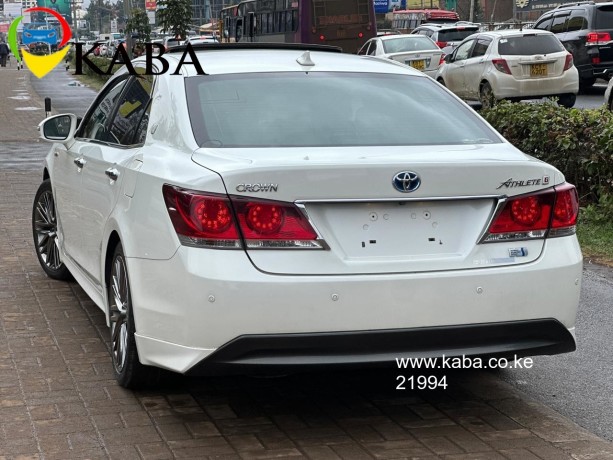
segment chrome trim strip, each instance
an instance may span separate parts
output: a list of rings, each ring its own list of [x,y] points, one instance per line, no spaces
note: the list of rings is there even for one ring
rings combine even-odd
[[[504,208],[509,197],[507,196],[500,196],[492,214],[491,215],[489,220],[488,220],[476,242],[476,244],[481,244],[486,243],[485,239],[486,239],[488,235],[488,231],[491,225],[494,221],[497,218]],[[495,241],[489,241],[490,243]]]
[[[405,197],[405,196],[381,198],[361,198],[339,199],[323,199],[301,200],[296,200],[294,203],[298,206],[314,203],[355,203],[378,202],[388,202],[411,201],[425,202],[436,201],[454,201],[467,200],[490,199],[506,199],[508,196],[494,195],[484,195],[474,196],[457,196],[449,197],[445,196],[441,197]]]

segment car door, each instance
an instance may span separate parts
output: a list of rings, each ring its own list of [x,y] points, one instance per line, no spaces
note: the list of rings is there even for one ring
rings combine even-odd
[[[86,272],[95,280],[102,282],[103,278],[102,267],[102,249],[105,237],[107,221],[116,204],[121,191],[125,172],[130,166],[134,157],[139,153],[143,139],[138,138],[142,135],[141,127],[149,106],[153,84],[153,76],[141,74],[129,79],[122,91],[114,99],[112,108],[101,135],[98,135],[96,140],[80,149],[86,163],[83,169],[81,201],[85,219],[82,223],[83,235],[83,257],[80,263]]]
[[[51,166],[51,176],[60,238],[59,242],[64,253],[71,257],[81,244],[81,235],[79,225],[80,220],[77,212],[78,198],[81,187],[81,169],[79,156],[74,149],[67,149],[63,144],[54,144],[54,160]]]
[[[464,68],[464,94],[467,99],[478,99],[479,93],[479,88],[486,65],[487,54],[493,39],[484,35],[478,36],[478,37],[469,57],[466,61]]]
[[[472,49],[476,41],[475,39],[468,39],[460,44],[451,56],[451,58],[449,62],[445,64],[445,70],[444,81],[446,86],[453,92],[460,97],[464,97],[465,93],[464,76],[464,67]]]

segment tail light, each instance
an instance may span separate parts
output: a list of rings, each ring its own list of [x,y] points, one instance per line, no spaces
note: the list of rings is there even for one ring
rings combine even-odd
[[[181,243],[188,246],[231,249],[248,248],[254,249],[292,248],[323,249],[324,245],[307,219],[297,206],[291,203],[235,197],[219,194],[209,194],[180,188],[165,184],[162,189],[169,216]]]
[[[573,65],[573,58],[572,54],[568,54],[567,53],[563,71],[566,71],[570,69]]]
[[[358,34],[358,38],[363,38],[364,35],[363,32],[359,32]]]
[[[438,47],[442,49],[443,48],[447,46],[447,42],[441,41],[437,41],[435,42]]]
[[[523,240],[565,236],[574,234],[576,230],[576,224],[579,210],[577,193],[575,187],[570,184],[564,184],[544,191],[512,198],[507,201],[499,212],[495,216],[481,242],[491,242]]]
[[[445,62],[445,56],[447,55],[443,54],[442,54],[439,61],[439,66],[443,65]]]
[[[602,45],[607,44],[611,41],[611,37],[609,32],[591,32],[586,35],[586,45]]]
[[[510,67],[509,69],[507,62],[503,59],[494,59],[493,58],[492,63],[497,70],[503,73],[511,75]]]
[[[319,40],[321,41],[325,41],[325,37],[323,34],[319,36]]]
[[[595,56],[591,58],[592,62],[592,64],[600,64],[601,62],[600,56]]]

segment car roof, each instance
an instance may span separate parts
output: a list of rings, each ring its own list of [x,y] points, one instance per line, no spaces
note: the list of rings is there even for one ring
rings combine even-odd
[[[545,30],[528,28],[529,29],[518,30],[520,29],[508,29],[493,31],[485,31],[480,33],[480,35],[485,35],[495,37],[525,36],[526,35],[555,35],[551,32]]]
[[[431,41],[432,40],[428,37],[424,35],[412,34],[398,34],[394,35],[388,35],[376,37],[377,38],[384,41],[392,40],[402,38],[409,37],[412,39],[425,39],[429,41]]]
[[[436,30],[449,29],[456,29],[460,28],[460,27],[464,29],[469,28],[473,28],[479,29],[479,24],[463,21],[459,21],[452,23],[425,23],[417,27],[415,30],[423,28],[428,29]]]
[[[318,50],[314,47],[310,51],[303,46],[296,49],[287,46],[279,47],[269,44],[220,44],[209,43],[201,45],[197,44],[192,46],[204,73],[211,75],[250,73],[287,72],[347,72],[401,74],[418,76],[428,78],[424,73],[401,64],[390,60],[383,60],[370,56],[365,56]],[[164,58],[169,61],[171,68],[176,68],[187,46],[183,45],[173,48],[164,54]],[[310,58],[314,65],[308,66],[299,64],[296,60],[305,54],[307,50],[310,54]],[[182,69],[188,77],[198,75],[193,65],[185,64]],[[146,60],[142,57],[135,62]]]

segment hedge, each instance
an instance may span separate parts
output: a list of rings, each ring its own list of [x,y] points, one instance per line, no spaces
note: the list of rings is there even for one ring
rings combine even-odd
[[[566,181],[576,184],[582,205],[595,204],[610,207],[613,194],[613,112],[605,109],[569,109],[558,106],[554,101],[537,104],[514,103],[503,101],[491,108],[482,111],[481,115],[510,142],[519,149],[558,168],[566,177]],[[607,209],[608,213],[613,216],[613,209]]]

